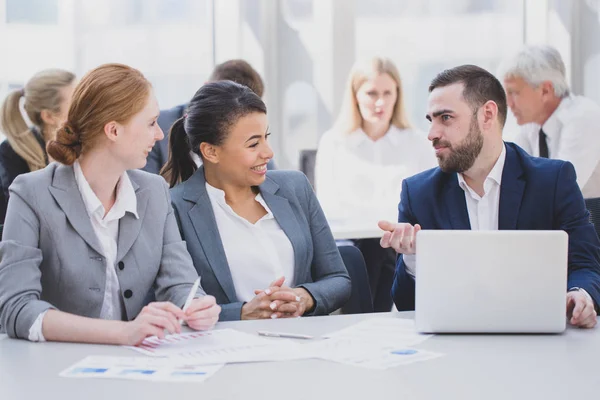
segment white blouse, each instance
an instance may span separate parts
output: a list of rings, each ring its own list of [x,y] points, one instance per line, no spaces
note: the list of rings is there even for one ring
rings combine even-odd
[[[255,198],[268,213],[253,224],[237,214],[225,201],[225,192],[206,183],[206,188],[208,193],[227,260],[238,300],[246,302],[255,297],[254,290],[267,288],[270,283],[281,276],[285,276],[285,285],[294,287],[294,252],[291,242],[276,220],[260,193]]]
[[[318,147],[315,170],[315,190],[320,203],[329,221],[343,223],[354,222],[375,224],[381,219],[396,221],[398,217],[398,206],[403,179],[438,165],[433,148],[425,133],[411,129],[401,129],[391,126],[387,133],[377,141],[372,141],[361,128],[348,134],[330,130],[324,134]]]

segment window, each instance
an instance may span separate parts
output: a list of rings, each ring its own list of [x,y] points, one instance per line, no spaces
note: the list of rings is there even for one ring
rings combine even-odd
[[[48,68],[62,68],[73,71],[80,77],[86,72],[102,63],[115,62],[124,63],[140,70],[153,84],[161,108],[171,107],[188,101],[209,75],[213,65],[211,27],[209,7],[212,0],[108,0],[102,1],[70,0],[0,0],[0,7],[6,4],[7,18],[10,22],[46,23],[53,20],[55,25],[32,25],[14,24],[0,25],[0,52],[3,56],[0,71],[3,81],[25,82],[37,71]],[[6,96],[6,85],[0,94]]]
[[[9,92],[14,90],[23,88],[24,86],[24,84],[22,83],[10,83],[9,81],[8,86],[8,90]]]
[[[47,24],[58,24],[58,0],[6,0],[6,23]]]
[[[523,0],[456,0],[449,2],[445,0],[424,0],[420,1],[402,0],[391,3],[383,0],[354,0],[356,11],[356,59],[377,55],[389,57],[396,63],[402,79],[407,108],[413,125],[427,131],[428,125],[425,119],[429,83],[441,70],[464,64],[476,64],[495,74],[501,61],[519,49],[523,43]]]
[[[82,73],[104,62],[120,62],[140,69],[152,82],[161,108],[171,107],[189,100],[209,74],[212,67],[212,47],[209,29],[210,25],[208,9],[210,0],[112,0],[104,2],[90,2],[80,0],[83,10],[82,15],[77,24],[77,55],[79,62],[77,72]]]

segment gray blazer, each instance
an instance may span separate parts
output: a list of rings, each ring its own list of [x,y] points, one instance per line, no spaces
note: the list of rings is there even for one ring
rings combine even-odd
[[[272,212],[276,220],[290,240],[294,251],[296,286],[305,288],[315,298],[315,308],[311,314],[316,315],[327,314],[343,306],[350,296],[351,286],[349,277],[321,208],[305,175],[296,171],[268,171],[265,182],[259,186],[262,196]],[[203,279],[203,286],[207,293],[215,296],[222,309],[219,320],[240,320],[242,303],[238,300],[212,207],[205,186],[204,170],[202,166],[192,177],[185,182],[171,189],[171,197],[182,236],[192,257],[196,269]]]
[[[0,323],[11,337],[27,338],[32,324],[41,312],[53,308],[73,314],[95,318],[99,317],[103,301],[106,277],[104,256],[76,183],[72,167],[53,163],[42,170],[19,176],[10,187],[10,197],[0,250]],[[139,219],[128,213],[120,220],[116,266],[126,320],[134,319],[142,309],[146,295],[152,287],[157,299],[182,306],[197,275],[184,243],[181,239],[173,213],[166,184],[161,177],[132,169],[128,173],[136,194]]]

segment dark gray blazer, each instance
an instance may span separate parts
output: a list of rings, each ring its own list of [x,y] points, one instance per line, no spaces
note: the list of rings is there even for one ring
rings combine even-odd
[[[351,286],[349,277],[321,208],[305,175],[298,171],[268,171],[265,182],[259,186],[261,194],[279,224],[290,240],[294,251],[296,286],[305,288],[315,299],[315,308],[311,315],[325,315],[343,306],[350,296]],[[240,320],[242,303],[238,300],[212,207],[205,185],[204,170],[202,166],[192,177],[185,182],[171,189],[171,197],[180,229],[197,271],[202,277],[203,286],[206,292],[216,297],[222,308],[220,320]]]
[[[73,167],[53,163],[44,169],[17,177],[10,188],[10,197],[0,250],[0,323],[11,337],[27,338],[32,324],[41,312],[53,308],[77,315],[95,318],[99,317],[103,301],[106,277],[103,251],[92,225],[76,183]],[[161,177],[141,171],[127,171],[136,194],[139,219],[128,213],[120,220],[116,266],[126,320],[134,319],[142,309],[146,295],[152,287],[157,299],[182,306],[197,275],[184,243],[181,239],[171,205],[166,183]]]

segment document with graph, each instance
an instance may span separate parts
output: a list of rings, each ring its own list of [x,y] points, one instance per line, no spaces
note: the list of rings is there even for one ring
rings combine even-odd
[[[258,336],[230,329],[223,329],[200,332],[194,332],[170,335],[162,339],[155,337],[148,338],[138,346],[124,346],[128,348],[153,357],[173,357],[193,359],[206,364],[288,360],[308,358],[303,353],[299,345],[290,340],[283,340],[271,341]]]
[[[130,357],[88,356],[60,373],[59,376],[70,378],[87,378],[118,379],[171,382],[203,382],[223,367],[223,364],[215,365],[206,365],[188,360],[167,358]]]

